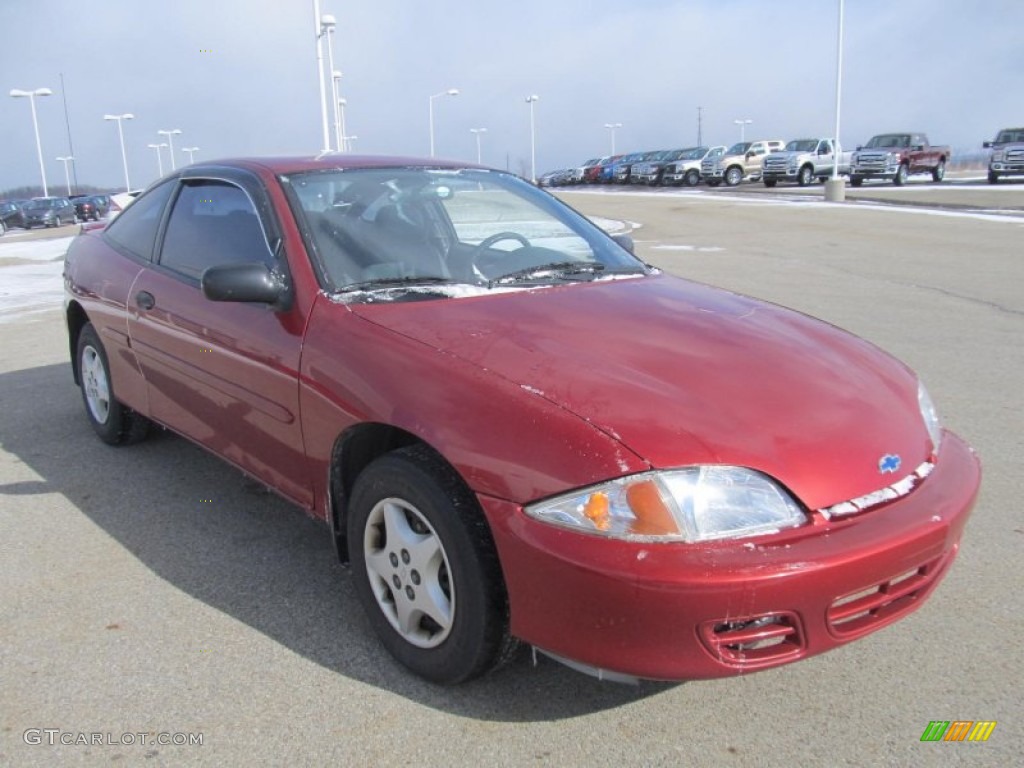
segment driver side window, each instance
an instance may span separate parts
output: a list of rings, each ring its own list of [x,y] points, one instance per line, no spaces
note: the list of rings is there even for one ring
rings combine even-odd
[[[220,265],[262,262],[273,270],[274,259],[255,208],[250,198],[240,187],[218,180],[190,180],[183,183],[169,219],[160,257],[160,265],[197,281],[207,268]]]

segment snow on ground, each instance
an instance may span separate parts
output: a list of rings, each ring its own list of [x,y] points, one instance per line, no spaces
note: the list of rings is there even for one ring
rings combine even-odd
[[[71,237],[48,240],[34,240],[26,241],[10,240],[6,238],[0,239],[0,323],[8,322],[26,314],[60,308],[63,302],[63,257],[71,241]]]

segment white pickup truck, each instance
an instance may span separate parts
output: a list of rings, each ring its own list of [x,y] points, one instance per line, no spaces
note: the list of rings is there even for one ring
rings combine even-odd
[[[823,181],[832,176],[836,158],[836,142],[831,138],[794,139],[786,144],[784,151],[772,153],[763,159],[762,178],[765,187],[774,187],[780,181],[796,182],[801,186],[808,186],[817,179]],[[843,152],[840,145],[838,155],[838,174],[846,176],[850,173],[851,152]]]
[[[666,185],[678,186],[682,185],[695,186],[699,183],[701,165],[702,161],[709,158],[713,159],[724,154],[727,148],[723,145],[709,147],[696,147],[685,150],[679,158],[665,166],[662,182]]]

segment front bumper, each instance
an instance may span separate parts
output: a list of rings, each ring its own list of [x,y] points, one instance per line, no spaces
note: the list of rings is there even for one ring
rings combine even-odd
[[[851,177],[866,178],[879,178],[890,179],[895,178],[899,170],[899,165],[881,167],[860,167],[856,166],[852,167],[850,172]]]
[[[662,544],[611,540],[560,529],[528,518],[517,504],[481,496],[499,553],[509,595],[512,634],[543,650],[590,667],[648,679],[677,680],[723,677],[777,666],[832,649],[888,625],[919,607],[941,580],[956,555],[963,529],[976,498],[980,482],[980,465],[968,446],[948,432],[933,473],[908,496],[847,519],[828,521],[815,512],[812,524],[773,535],[736,541],[695,544]]]
[[[1024,162],[992,162],[989,167],[989,171],[1003,174],[1024,174]]]

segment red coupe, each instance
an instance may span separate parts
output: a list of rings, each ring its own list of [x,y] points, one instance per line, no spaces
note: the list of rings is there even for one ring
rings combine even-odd
[[[109,444],[132,443],[156,423],[196,442],[326,522],[380,640],[401,663],[436,683],[462,682],[501,664],[520,641],[586,672],[613,679],[688,679],[740,674],[797,660],[863,636],[912,612],[930,595],[953,561],[980,483],[980,464],[964,441],[940,427],[934,407],[915,373],[869,343],[802,314],[662,273],[634,257],[628,237],[611,238],[557,199],[508,173],[429,160],[328,155],[318,159],[249,159],[188,166],[151,187],[109,224],[87,225],[66,254],[66,316],[74,372],[92,428]]]

